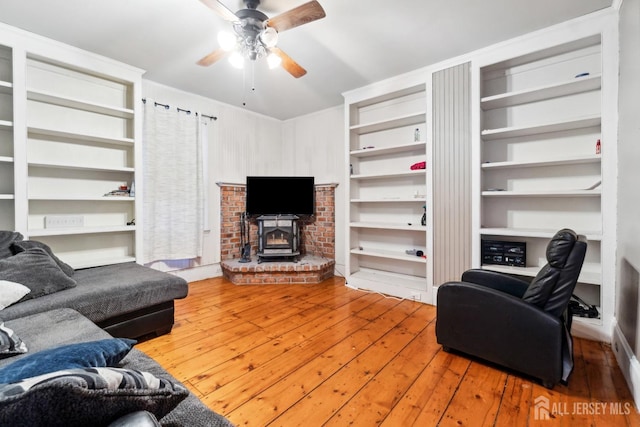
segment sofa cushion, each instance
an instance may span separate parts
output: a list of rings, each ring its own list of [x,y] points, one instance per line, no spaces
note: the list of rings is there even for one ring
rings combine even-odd
[[[101,426],[106,425],[128,413],[140,410],[148,411],[160,418],[170,411],[190,393],[181,385],[145,372],[119,368],[108,368],[104,367],[64,370],[26,379],[17,383],[0,385],[0,425],[27,426],[39,425],[56,426]]]
[[[59,309],[24,317],[17,319],[5,320],[5,325],[13,330],[22,340],[28,344],[29,354],[17,355],[7,359],[0,359],[0,368],[20,359],[26,357],[30,354],[62,345],[94,341],[113,337],[76,311],[69,309]]]
[[[0,310],[5,308],[18,301],[31,291],[30,289],[25,286],[15,282],[4,280],[0,280]]]
[[[114,367],[126,356],[136,342],[135,340],[114,338],[82,343],[71,344],[40,351],[18,360],[0,369],[0,383],[13,383],[24,379],[65,369],[92,367]]]
[[[94,322],[99,322],[179,298],[184,298],[188,292],[188,286],[186,281],[180,277],[148,268],[135,263],[120,264],[76,270],[73,278],[77,283],[76,287],[51,294],[44,298],[22,301],[9,307],[2,311],[2,317],[7,320],[55,309],[64,308],[71,308],[81,313]]]
[[[0,358],[11,356],[17,354],[25,353],[29,350],[26,345],[13,330],[5,325],[3,321],[0,320]]]
[[[12,256],[11,246],[14,242],[19,241],[23,239],[23,237],[20,233],[13,231],[0,230],[0,259],[3,259]]]
[[[61,260],[55,255],[49,246],[44,243],[38,241],[26,240],[12,242],[11,249],[14,255],[24,251],[28,249],[37,248],[43,249],[54,261],[58,266],[67,276],[72,277],[74,273],[74,269],[72,267]]]
[[[0,260],[0,279],[12,281],[19,283],[31,289],[31,292],[24,297],[23,300],[33,299],[69,288],[76,286],[76,282],[65,274],[58,266],[52,258],[41,248],[31,248],[10,257]]]

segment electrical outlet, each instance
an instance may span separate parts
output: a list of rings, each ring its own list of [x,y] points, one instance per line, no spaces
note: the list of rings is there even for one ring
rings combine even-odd
[[[61,228],[80,227],[84,227],[84,216],[80,215],[50,215],[45,217],[45,228]]]
[[[411,300],[416,301],[421,301],[421,293],[419,292],[412,292],[411,295]]]

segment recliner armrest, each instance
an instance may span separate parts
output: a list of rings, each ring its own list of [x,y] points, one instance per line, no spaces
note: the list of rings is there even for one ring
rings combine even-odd
[[[521,299],[530,284],[523,280],[504,273],[481,269],[471,269],[466,271],[462,275],[461,282],[473,283],[501,291],[517,297]]]
[[[484,318],[491,318],[509,321],[510,325],[522,323],[517,329],[526,332],[523,328],[525,324],[545,329],[562,327],[562,320],[547,313],[535,305],[526,302],[518,297],[481,284],[462,282],[447,282],[439,287],[437,299],[438,315],[442,315],[444,310],[451,308],[460,314],[465,311],[470,312],[480,311],[477,313],[484,315],[474,320],[480,321]]]

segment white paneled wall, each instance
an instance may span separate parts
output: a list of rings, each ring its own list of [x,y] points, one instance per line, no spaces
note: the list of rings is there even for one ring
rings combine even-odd
[[[281,160],[282,145],[281,140],[281,121],[223,104],[219,104],[216,126],[218,130],[216,137],[217,143],[212,151],[214,156],[214,169],[218,170],[216,181],[221,181],[235,183],[244,183],[247,175],[274,175],[281,174],[282,165]]]
[[[344,118],[343,105],[335,107],[285,121],[282,126],[282,175],[306,175],[315,177],[315,182],[320,184],[333,183],[341,184],[345,174],[344,149]],[[337,226],[336,231],[336,245],[335,249],[337,269],[339,274],[345,272],[341,267],[345,263],[343,227]],[[336,189],[336,224],[344,224],[345,218],[344,199],[344,185],[339,185]]]
[[[188,281],[219,275],[220,247],[220,212],[219,207],[220,193],[216,182],[244,183],[246,175],[281,174],[282,144],[281,139],[282,121],[260,115],[223,103],[143,79],[143,96],[161,103],[218,117],[217,121],[210,121],[208,125],[208,158],[209,172],[208,181],[209,231],[205,232],[203,239],[203,257],[199,260],[191,260],[154,263],[153,267],[164,270],[176,270],[194,268],[193,272],[183,274]]]
[[[470,79],[469,62],[433,73],[433,198],[434,268],[434,285],[439,285],[447,281],[459,280],[462,272],[471,267],[471,186],[470,89]]]

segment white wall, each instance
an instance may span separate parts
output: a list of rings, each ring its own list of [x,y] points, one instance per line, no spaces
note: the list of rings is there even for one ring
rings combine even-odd
[[[244,183],[246,175],[281,174],[282,164],[282,125],[281,121],[197,95],[182,91],[147,80],[143,80],[142,91],[144,97],[160,103],[193,111],[219,118],[208,123],[209,135],[208,162],[209,166],[208,187],[209,222],[210,230],[203,235],[203,255],[201,259],[172,262],[158,262],[151,265],[155,268],[167,271],[172,271],[190,281],[219,276],[221,272],[219,267],[220,257],[220,194],[217,182]]]
[[[640,8],[640,0],[624,0],[620,12],[620,71],[619,90],[618,193],[618,238],[616,280],[616,316],[617,327],[614,333],[614,347],[618,360],[638,405],[640,401],[640,365],[637,359],[640,355],[640,294],[638,277],[640,270],[640,198],[638,187],[640,180],[640,128],[638,121],[640,110],[638,99],[640,92]]]
[[[640,224],[638,220],[640,212],[640,195],[637,186],[640,181],[640,142],[640,128],[638,124],[640,109],[638,102],[638,94],[640,94],[640,52],[640,0],[625,0],[621,12],[620,41],[619,143],[619,174],[618,178],[619,194],[624,196],[619,198],[618,215],[618,287],[617,291],[616,316],[623,333],[633,348],[636,356],[640,356],[640,326],[638,288],[637,275],[640,270]]]
[[[335,107],[285,121],[282,127],[282,166],[283,174],[296,175],[307,175],[315,177],[315,182],[321,184],[338,183],[336,190],[336,242],[335,247],[336,265],[336,273],[343,276],[345,259],[344,248],[344,229],[341,225],[345,222],[344,188],[343,181],[345,174],[344,137],[344,105]]]

